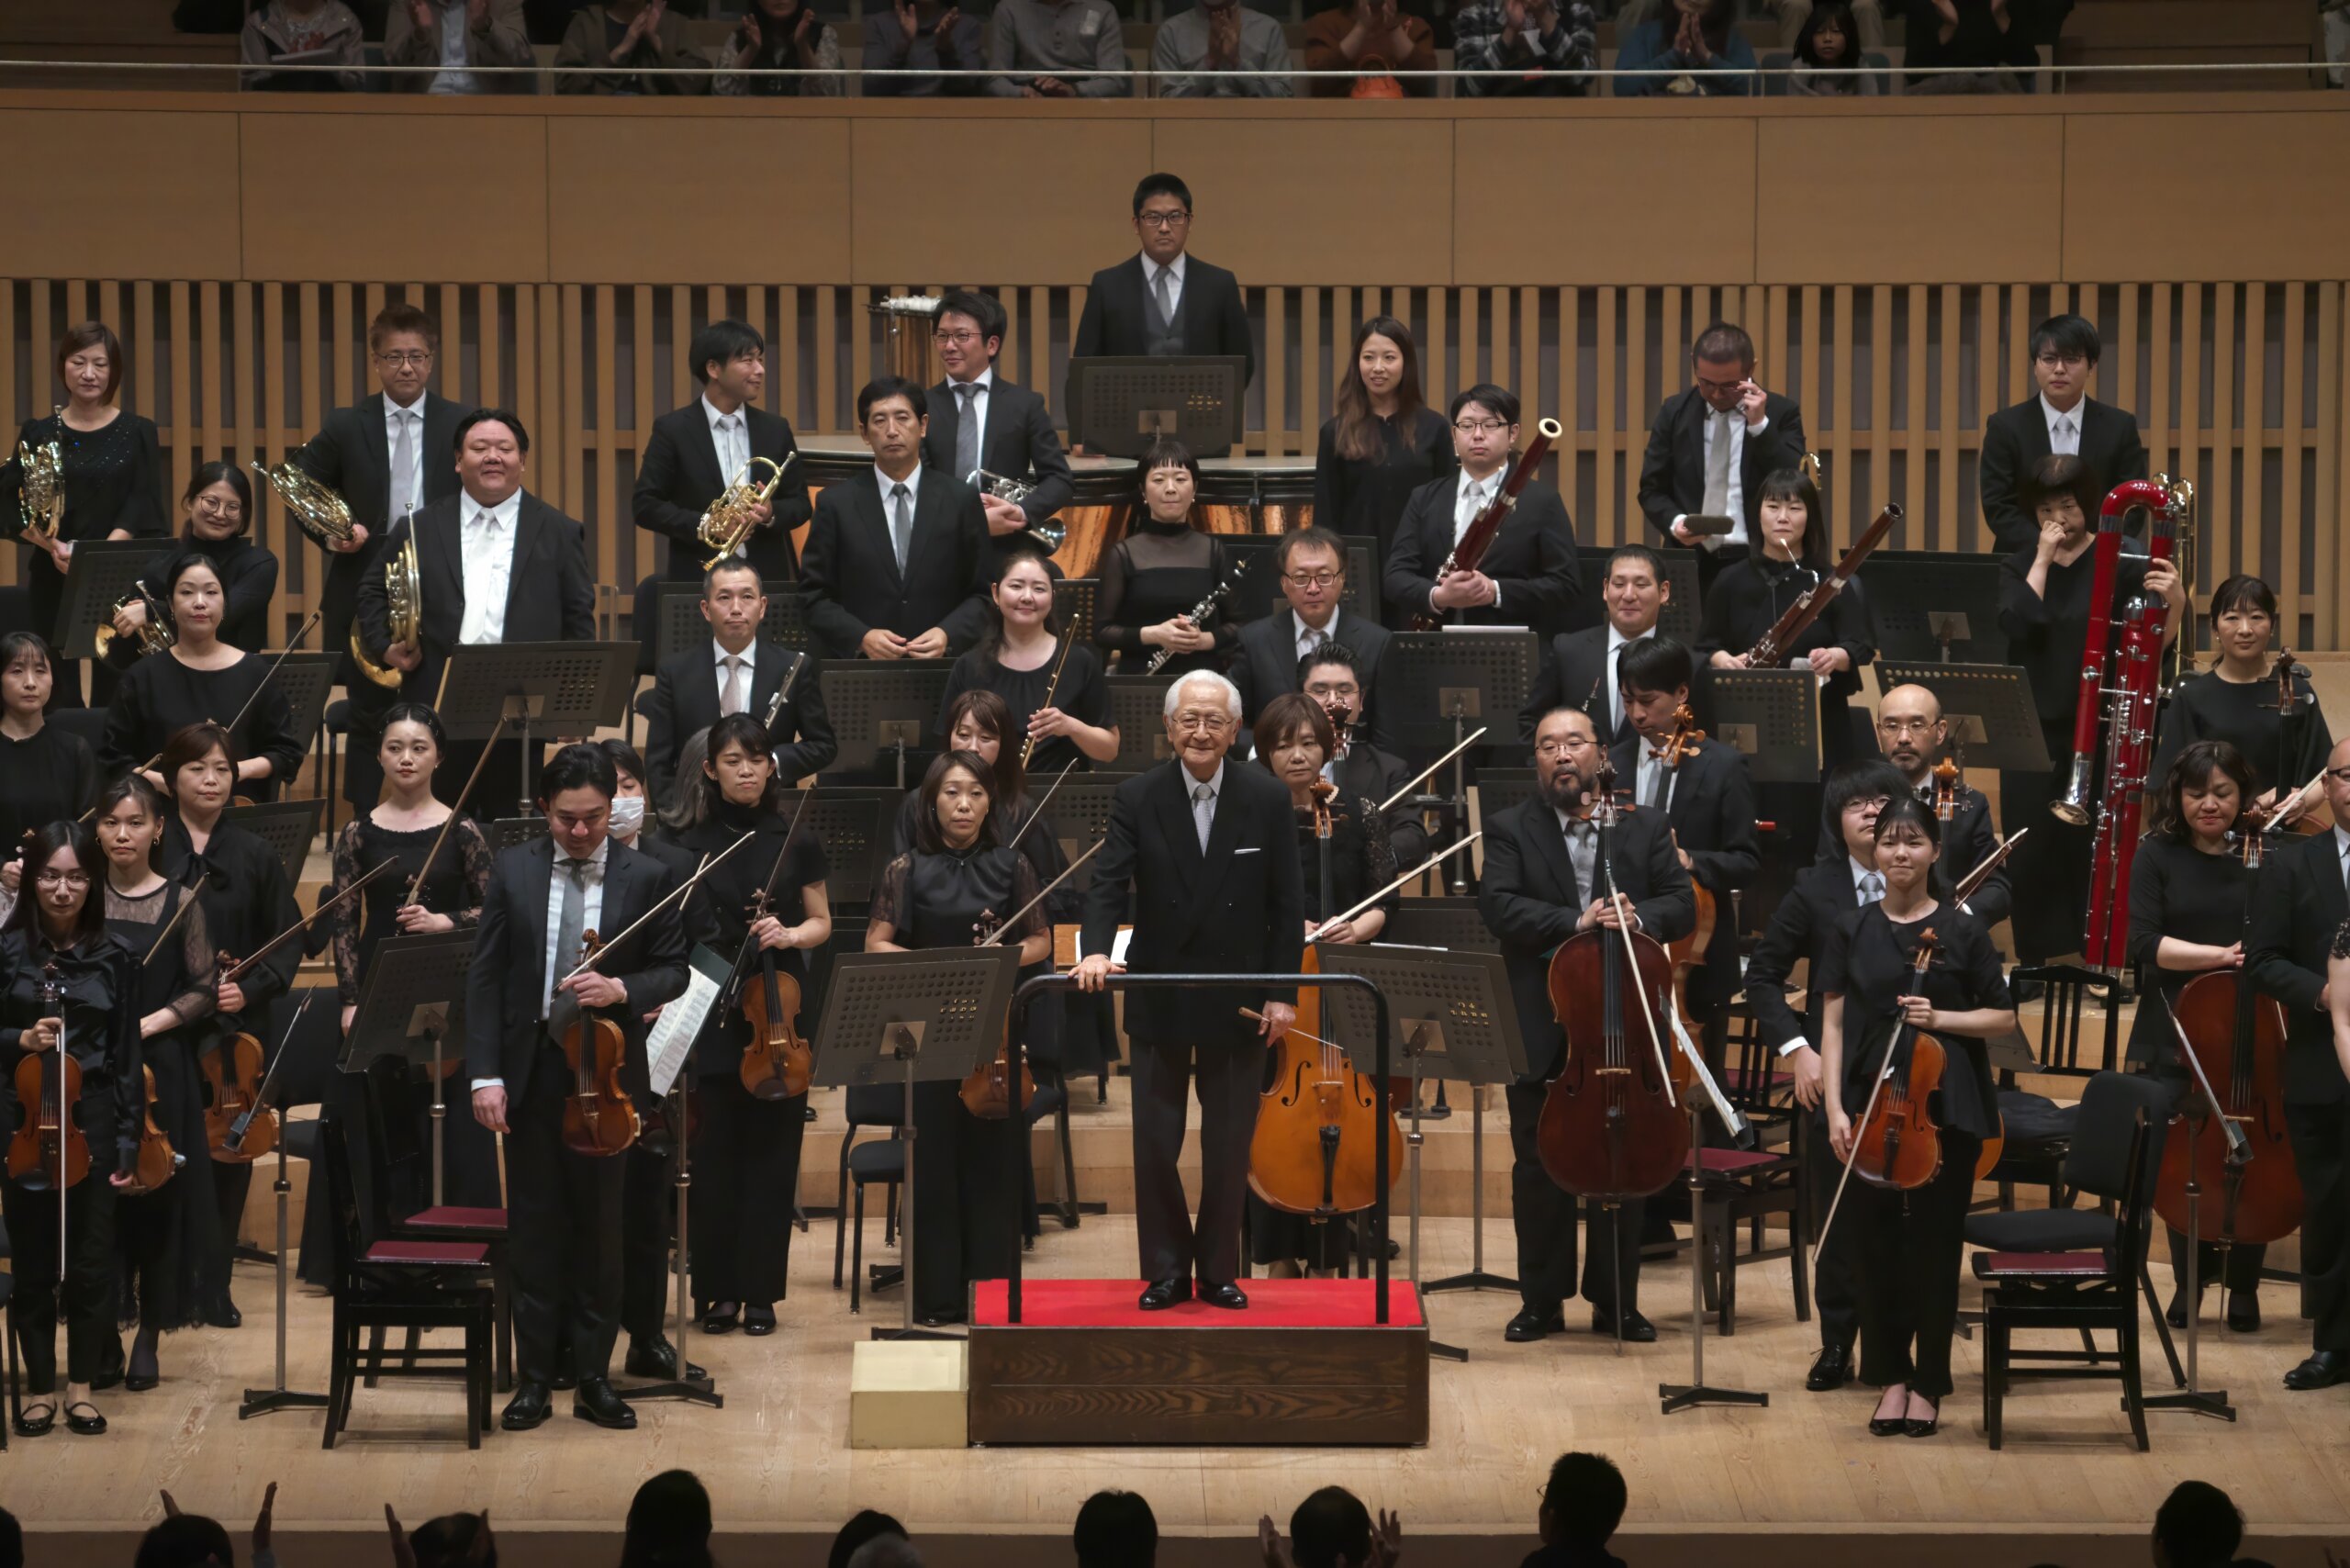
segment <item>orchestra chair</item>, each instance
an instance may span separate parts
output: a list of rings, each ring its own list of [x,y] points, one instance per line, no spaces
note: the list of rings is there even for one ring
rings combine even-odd
[[[1718,1332],[1726,1338],[1735,1333],[1739,1268],[1785,1259],[1795,1259],[1792,1274],[1797,1322],[1810,1321],[1810,1279],[1802,1260],[1807,1256],[1811,1224],[1797,1132],[1804,1119],[1790,1114],[1792,1077],[1771,1070],[1774,1056],[1742,1003],[1732,1009],[1724,1044],[1723,1093],[1753,1126],[1757,1148],[1698,1147],[1690,1153],[1696,1169],[1700,1211],[1693,1219],[1693,1243],[1701,1249],[1706,1305],[1717,1314]],[[1765,1246],[1765,1218],[1785,1215],[1788,1239],[1783,1247]],[[1740,1253],[1737,1234],[1741,1224],[1749,1230],[1748,1249]],[[1707,1111],[1708,1137],[1719,1134],[1719,1126]],[[1773,1101],[1785,1089],[1785,1103]]]
[[[2099,1073],[2116,1071],[2120,1065],[2121,977],[2072,964],[2014,968],[2009,980],[2038,983],[2041,990],[2042,1020],[2033,1052],[2041,1075],[2087,1081]],[[1998,1184],[1998,1207],[2013,1209],[2015,1187],[2020,1182],[2048,1188],[2050,1207],[2058,1206],[2064,1160],[2077,1125],[2078,1109],[2019,1088],[2015,1071],[2002,1069],[1997,1086],[2005,1137],[2001,1157],[1986,1179]],[[2103,1012],[2102,1043],[2095,1065],[2082,1064],[2083,1030],[2092,999]]]
[[[2000,1249],[1975,1253],[1972,1271],[1985,1287],[1984,1416],[1989,1449],[2002,1447],[2004,1398],[2011,1381],[2027,1378],[2083,1378],[2119,1381],[2137,1450],[2149,1450],[2140,1365],[2138,1291],[2145,1279],[2145,1260],[2164,1109],[2116,1094],[2093,1129],[2086,1117],[2076,1159],[2093,1144],[2100,1175],[2118,1174],[2122,1194],[2114,1216],[2101,1219],[2102,1235],[2086,1248]],[[2011,1343],[2018,1330],[2075,1330],[2083,1338],[2082,1350],[2018,1350]],[[2128,1122],[2117,1173],[2102,1169],[2116,1141],[2111,1136],[2125,1114]],[[2115,1351],[2097,1350],[2092,1335],[2101,1329],[2118,1336]]]
[[[887,1186],[884,1197],[885,1245],[895,1243],[899,1196],[905,1175],[904,1145],[895,1134],[903,1125],[903,1091],[901,1085],[870,1084],[848,1086],[845,1095],[845,1127],[841,1143],[835,1211],[834,1290],[842,1287],[844,1258],[852,1228],[855,1238],[850,1265],[851,1314],[860,1313],[863,1282],[862,1233],[867,1187],[878,1182]],[[892,1137],[856,1141],[859,1127],[890,1128]]]
[[[327,1124],[321,1141],[335,1222],[330,1230],[334,1252],[330,1389],[321,1446],[330,1450],[350,1419],[355,1389],[362,1381],[372,1387],[379,1377],[424,1378],[461,1375],[465,1389],[467,1445],[476,1450],[489,1426],[494,1328],[487,1247],[477,1243],[368,1237],[354,1188],[348,1141],[340,1120]],[[420,1334],[426,1329],[460,1329],[463,1346],[409,1347],[393,1359],[382,1350],[384,1333],[391,1327]]]

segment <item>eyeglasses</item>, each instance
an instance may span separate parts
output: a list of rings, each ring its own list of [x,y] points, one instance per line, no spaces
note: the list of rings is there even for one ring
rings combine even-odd
[[[1283,573],[1283,581],[1299,588],[1327,588],[1339,580],[1342,575],[1340,571],[1326,569],[1313,572],[1294,571]]]
[[[420,367],[431,364],[434,355],[429,351],[381,352],[375,356],[378,363],[389,366],[408,366]]]
[[[1234,722],[1226,713],[1187,713],[1176,715],[1174,722],[1176,728],[1183,734],[1219,734],[1233,727]]]
[[[2350,767],[2326,769],[2327,777],[2335,782],[2350,786]]]
[[[1466,435],[1478,435],[1497,433],[1511,428],[1510,422],[1495,420],[1462,420],[1455,421],[1453,429]]]
[[[1586,737],[1572,737],[1563,741],[1549,740],[1539,742],[1535,747],[1535,755],[1544,758],[1557,758],[1569,753],[1595,749],[1595,741]]]
[[[981,342],[981,334],[973,330],[948,331],[941,330],[934,333],[935,340],[942,343],[959,345],[969,345]]]
[[[1879,727],[1891,734],[1925,734],[1931,730],[1935,722],[1919,718],[1914,719],[1888,716],[1880,718]]]
[[[1172,212],[1147,212],[1137,215],[1137,222],[1147,228],[1164,230],[1169,230],[1188,224],[1191,215],[1188,211]]]
[[[67,872],[41,871],[36,874],[35,879],[38,885],[47,887],[64,887],[85,890],[91,883],[92,878],[89,873],[77,870]]]
[[[2081,367],[2087,363],[2086,356],[2079,354],[2065,354],[2050,352],[2037,355],[2037,363],[2049,368]]]

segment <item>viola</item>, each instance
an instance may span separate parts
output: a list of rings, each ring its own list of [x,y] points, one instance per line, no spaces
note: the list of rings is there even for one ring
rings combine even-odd
[[[1964,789],[1962,771],[1953,757],[1945,757],[1931,769],[1932,809],[1939,822],[1948,823],[1954,820],[1962,802]]]
[[[205,1110],[207,1142],[211,1159],[223,1163],[251,1163],[274,1148],[279,1130],[276,1113],[261,1102],[259,1092],[264,1066],[264,1047],[256,1036],[241,1031],[206,1048],[198,1058],[207,1096]],[[246,1128],[241,1142],[231,1139],[230,1133],[241,1122]],[[235,968],[234,961],[224,953],[220,960],[223,970]]]
[[[2191,1049],[2225,1116],[2244,1132],[2246,1156],[2232,1159],[2223,1125],[2212,1115],[2200,1088],[2190,1088],[2183,1111],[2172,1117],[2157,1177],[2155,1210],[2177,1232],[2188,1230],[2187,1181],[2191,1168],[2206,1193],[2216,1181],[2220,1204],[2203,1204],[2197,1226],[2203,1238],[2256,1246],[2280,1239],[2300,1226],[2306,1200],[2288,1138],[2283,1110],[2283,1066],[2288,1021],[2279,1003],[2256,992],[2241,971],[2222,970],[2200,975],[2183,988],[2174,1009],[2183,1053]]]
[[[125,1191],[133,1195],[154,1192],[166,1182],[185,1161],[185,1157],[177,1153],[156,1119],[158,1092],[152,1067],[141,1066],[144,1103],[132,1175],[134,1181]]]
[[[601,1158],[622,1154],[635,1142],[642,1129],[641,1118],[621,1079],[626,1058],[626,1037],[621,1025],[610,1017],[583,1007],[564,1025],[559,1043],[571,1076],[571,1088],[564,1103],[562,1135],[565,1147],[583,1156]],[[580,963],[584,966],[592,961],[602,946],[595,931],[584,933]]]
[[[74,1116],[82,1091],[82,1069],[69,1053],[62,1032],[54,1051],[27,1052],[17,1065],[14,1081],[20,1109],[19,1124],[8,1146],[6,1167],[9,1179],[24,1189],[62,1193],[87,1178],[90,1159],[86,1137]],[[56,963],[46,964],[39,988],[44,1016],[62,1018],[63,988]]]
[[[1852,1171],[1864,1181],[1883,1188],[1908,1191],[1927,1185],[1942,1169],[1942,1132],[1931,1109],[1948,1063],[1941,1043],[1903,1021],[1888,1040],[1886,1066],[1874,1087],[1859,1127],[1853,1132]],[[1921,995],[1938,939],[1930,927],[1921,933],[1907,995]]]

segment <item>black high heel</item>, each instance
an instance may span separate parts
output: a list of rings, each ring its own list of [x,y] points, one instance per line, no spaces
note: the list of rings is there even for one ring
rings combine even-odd
[[[1930,1438],[1935,1434],[1938,1428],[1939,1412],[1939,1401],[1934,1403],[1934,1415],[1923,1420],[1906,1419],[1901,1423],[1902,1430],[1907,1437],[1913,1439]]]

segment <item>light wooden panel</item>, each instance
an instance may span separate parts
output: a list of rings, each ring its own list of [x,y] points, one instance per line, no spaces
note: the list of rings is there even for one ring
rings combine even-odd
[[[2350,116],[2265,113],[2183,116],[2158,114],[2080,116],[2066,121],[2063,146],[2065,275],[2069,279],[2158,275],[2204,281],[2251,277],[2338,276],[2350,252],[2350,207],[2340,199],[2340,173],[2350,166]]]
[[[827,278],[901,283],[952,271],[980,276],[1017,276],[1029,282],[1075,286],[1136,250],[1130,197],[1136,180],[1150,170],[1150,125],[1143,120],[1092,121],[1080,128],[1040,120],[859,119],[852,124],[851,147],[859,186],[853,217],[854,274],[843,267]],[[1043,178],[1042,186],[1009,182],[989,194],[964,189],[952,199],[937,198],[939,181],[957,187],[956,170],[1027,171]],[[1202,252],[1214,256],[1218,225],[1202,225]]]
[[[1390,192],[1440,192],[1453,177],[1453,124],[1445,121],[1280,123],[1237,116],[1155,122],[1152,151],[1155,167],[1183,171],[1195,202],[1196,249],[1249,283],[1302,285],[1361,274],[1365,257],[1377,257],[1377,280],[1385,286],[1446,283],[1453,274],[1453,237],[1446,224],[1406,218]],[[1270,139],[1279,138],[1280,156],[1265,156]]]
[[[225,278],[241,275],[236,118],[221,113],[159,113],[109,108],[106,111],[0,109],[0,147],[9,148],[6,206],[10,218],[0,226],[0,273],[8,275],[194,277]]]

